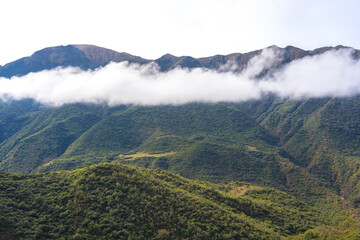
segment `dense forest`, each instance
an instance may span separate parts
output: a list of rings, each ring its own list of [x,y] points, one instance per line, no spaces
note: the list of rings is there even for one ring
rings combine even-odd
[[[0,173],[1,192],[0,199],[0,230],[4,239],[97,239],[106,236],[110,239],[275,239],[303,232],[328,220],[322,218],[319,211],[283,192],[273,189],[237,183],[223,185],[194,181],[160,170],[150,170],[118,164],[101,164],[78,170],[26,175]]]

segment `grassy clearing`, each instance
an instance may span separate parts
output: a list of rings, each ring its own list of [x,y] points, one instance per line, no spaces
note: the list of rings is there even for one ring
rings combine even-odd
[[[228,193],[234,196],[238,197],[244,195],[247,191],[254,190],[261,190],[264,188],[257,186],[244,185],[240,186],[234,183],[230,183],[224,186],[228,189]]]
[[[134,160],[138,158],[145,157],[163,157],[173,155],[177,153],[178,152],[171,151],[173,152],[167,152],[158,154],[154,154],[142,152],[138,152],[133,154],[122,154],[118,155],[119,158],[124,159],[130,160]]]
[[[250,151],[259,151],[257,148],[257,147],[246,145],[247,149]]]

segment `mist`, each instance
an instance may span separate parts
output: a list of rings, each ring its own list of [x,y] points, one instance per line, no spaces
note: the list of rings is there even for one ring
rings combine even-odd
[[[184,104],[192,102],[212,103],[217,102],[239,102],[258,99],[269,93],[278,95],[279,97],[296,99],[314,97],[350,97],[360,93],[360,61],[352,58],[352,49],[342,49],[328,51],[320,55],[299,59],[281,67],[276,67],[282,59],[282,52],[275,48],[268,48],[250,60],[244,70],[237,74],[231,71],[237,67],[235,63],[230,62],[221,67],[219,71],[199,68],[193,69],[176,68],[168,72],[160,72],[158,66],[154,63],[142,66],[125,62],[117,63],[111,63],[104,67],[98,69],[85,71],[78,68],[59,68],[28,74],[22,77],[0,78],[0,98],[5,101],[9,99],[19,100],[26,98],[30,98],[44,104],[56,106],[71,103],[104,103],[111,106],[123,104],[148,105],[175,104]],[[260,74],[267,70],[271,69],[264,75]]]
[[[322,54],[293,61],[282,69],[274,73],[272,77],[265,77],[259,86],[263,92],[271,92],[283,97],[297,98],[320,97],[350,97],[360,93],[360,61],[355,59],[352,57],[353,49],[347,48],[346,49],[332,50]]]

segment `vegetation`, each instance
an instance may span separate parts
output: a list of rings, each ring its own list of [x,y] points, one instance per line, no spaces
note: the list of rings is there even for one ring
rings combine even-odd
[[[342,98],[323,98],[295,100],[266,96],[262,100],[233,104],[228,103],[208,104],[196,103],[178,106],[110,106],[86,104],[70,104],[59,107],[46,107],[28,99],[19,101],[0,101],[0,170],[13,173],[0,173],[0,239],[97,239],[101,238],[120,239],[277,239],[285,237],[292,239],[360,239],[359,227],[360,195],[360,97]],[[106,64],[110,61],[127,61],[142,64],[149,60],[88,45],[76,45],[48,48],[37,52],[30,57],[21,59],[0,68],[0,75],[8,77],[60,66],[75,66],[85,69],[92,69]],[[259,51],[198,59],[166,55],[156,60],[163,72],[179,66],[191,68],[202,66],[211,69],[217,69],[229,60],[239,64],[235,71],[240,71]],[[321,53],[332,48],[306,51],[292,47],[285,47],[283,60],[277,67],[298,58]],[[90,166],[105,162],[113,163]],[[19,173],[33,173],[24,176]],[[75,170],[67,172],[58,170]]]
[[[73,104],[60,107],[43,109],[35,114],[27,125],[19,128],[17,132],[3,141],[0,146],[0,169],[13,172],[43,172],[76,169],[104,162],[119,161],[126,164],[155,169],[159,168],[193,179],[204,180],[220,184],[239,181],[244,181],[263,186],[273,187],[286,192],[312,205],[321,210],[321,218],[332,223],[343,221],[350,215],[355,215],[360,192],[354,191],[358,183],[355,172],[358,157],[341,155],[340,149],[335,155],[332,147],[332,154],[328,154],[331,144],[326,145],[321,152],[312,147],[321,142],[323,130],[310,130],[320,125],[313,112],[325,107],[328,100],[321,102],[309,100],[305,103],[287,101],[283,102],[271,99],[266,108],[255,104],[247,110],[245,105],[215,104],[192,104],[180,106],[133,107],[124,106],[112,107],[97,105]],[[338,171],[334,172],[333,167],[325,167],[313,163],[307,167],[305,158],[316,159],[316,163],[332,163],[332,159],[336,159]],[[339,180],[332,180],[339,172],[348,177],[340,189]],[[274,114],[278,114],[279,122],[268,123]],[[350,195],[341,196],[347,188]],[[291,124],[282,123],[291,120]],[[296,118],[290,116],[295,113]],[[308,135],[312,132],[318,134]],[[260,121],[261,126],[255,121]]]
[[[35,101],[27,99],[27,100],[18,101],[14,101],[0,102],[0,144],[20,130],[32,121],[37,115],[41,109],[41,105],[33,102]]]
[[[280,239],[281,237],[301,233],[323,222],[318,211],[284,193],[273,189],[253,187],[243,195],[234,195],[230,188],[240,185],[236,183],[226,187],[193,181],[159,170],[150,170],[118,164],[101,164],[74,171],[24,175],[0,173],[0,234],[3,239],[96,239],[105,237],[109,239],[156,239],[166,235],[172,239]]]
[[[28,99],[19,101],[0,101],[0,170],[13,173],[0,172],[0,239],[258,239],[360,239],[359,225],[360,197],[360,97],[303,99],[299,100],[281,99],[274,96],[265,96],[262,100],[233,104],[228,103],[208,104],[196,103],[178,106],[110,106],[85,104],[70,104],[59,107],[46,107]],[[142,58],[89,45],[71,45],[43,49],[28,57],[0,67],[0,75],[5,77],[18,76],[55,67],[74,66],[84,69],[93,69],[111,62],[127,61],[140,64],[150,62]],[[201,67],[218,70],[229,60],[239,65],[235,72],[241,71],[250,59],[261,51],[242,54],[238,53],[196,59],[188,56],[178,57],[167,54],[156,60],[163,72],[180,66],[190,68]],[[308,52],[291,46],[283,48],[284,58],[275,68],[294,60],[324,52],[333,48],[323,48]],[[360,56],[357,49],[353,56]],[[25,176],[19,173],[33,173]]]
[[[305,170],[324,185],[335,193],[342,195],[344,198],[350,200],[353,207],[358,208],[360,200],[359,187],[360,156],[359,152],[360,136],[359,108],[360,102],[360,97],[342,98],[309,99],[300,101],[280,101],[273,97],[269,97],[267,100],[245,103],[238,106],[242,111],[249,113],[249,116],[255,119],[269,132],[273,135],[278,137],[283,148],[290,157],[288,157],[293,163]]]
[[[309,230],[302,234],[295,236],[288,237],[287,239],[292,240],[308,240],[312,239],[316,240],[316,239],[320,240],[325,239],[330,240],[345,239],[352,240],[356,240],[360,239],[360,223],[356,221],[351,221],[347,220],[338,225],[336,225],[328,227],[323,227],[325,226],[314,228],[316,229]]]
[[[193,104],[181,106],[141,107],[133,107],[129,108],[125,106],[110,108],[104,106],[73,104],[55,108],[50,108],[45,110],[30,123],[0,145],[0,169],[13,172],[27,172],[44,171],[76,168],[97,163],[98,159],[106,157],[114,159],[121,154],[144,152],[151,154],[161,154],[167,152],[178,152],[177,156],[183,158],[193,158],[185,152],[190,148],[196,151],[210,144],[226,151],[236,151],[230,154],[240,157],[237,152],[241,151],[242,155],[252,159],[262,157],[260,152],[271,153],[276,153],[277,149],[273,145],[276,140],[268,134],[252,120],[247,117],[241,112],[230,106],[222,104],[209,105],[205,104]],[[257,154],[246,146],[252,146],[259,150]],[[217,158],[222,157],[219,153]]]
[[[8,138],[1,144],[0,153],[1,162],[0,163],[0,169],[15,172],[22,172],[29,173],[33,169],[63,154],[67,147],[84,132],[101,119],[102,113],[101,106],[73,104],[54,109],[49,109],[42,112],[27,125],[15,134]]]

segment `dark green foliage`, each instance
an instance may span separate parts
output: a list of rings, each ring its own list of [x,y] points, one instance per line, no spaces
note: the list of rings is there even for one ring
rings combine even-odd
[[[32,121],[42,109],[41,105],[32,100],[28,99],[26,100],[16,101],[12,101],[2,102],[0,99],[0,144]]]
[[[154,238],[163,239],[168,235],[173,239],[278,239],[282,236],[291,235],[304,231],[319,224],[318,212],[284,193],[269,189],[267,191],[278,197],[268,198],[264,201],[258,201],[257,194],[263,195],[255,191],[243,197],[233,197],[214,186],[188,180],[181,177],[158,170],[149,170],[116,164],[103,164],[70,172],[64,172],[30,175],[20,175],[0,173],[0,215],[3,221],[0,222],[0,235],[4,236],[8,235],[15,239],[57,239],[61,238],[72,239],[96,239],[100,238],[115,239],[150,239]]]
[[[322,155],[317,154],[318,162],[323,162],[323,166],[313,164],[310,172],[302,167],[304,163],[297,152],[302,149],[308,149],[308,132],[303,127],[291,134],[283,149],[277,145],[277,139],[271,136],[253,120],[229,104],[191,104],[179,106],[133,107],[120,106],[112,108],[98,105],[71,104],[64,107],[44,109],[32,122],[1,144],[0,153],[2,159],[0,166],[7,171],[24,172],[42,172],[66,169],[75,169],[103,162],[120,161],[124,163],[150,168],[159,168],[173,172],[189,178],[216,182],[245,181],[278,188],[315,205],[320,202],[324,210],[324,218],[336,221],[346,218],[340,208],[336,208],[332,217],[326,206],[331,205],[341,206],[340,197],[336,197],[337,190],[329,184],[324,184],[324,181],[335,182],[334,174],[328,174],[323,168],[333,169],[325,156],[329,156],[325,148]],[[302,104],[288,102],[283,107],[279,101],[276,109],[284,114],[293,114],[299,111],[306,117],[307,112],[301,106],[312,105],[311,102]],[[128,159],[126,154],[135,154],[139,152],[149,153],[149,156]],[[356,204],[360,192],[353,192],[351,200]],[[353,177],[352,183],[355,187],[359,182]],[[295,139],[299,143],[295,145],[288,144]],[[302,133],[304,141],[299,142]],[[328,194],[336,194],[329,199]],[[159,153],[161,157],[151,156]],[[313,146],[317,142],[309,141]],[[280,140],[284,139],[279,133]],[[313,107],[314,111],[320,107]],[[124,157],[118,157],[120,153]]]
[[[103,113],[101,106],[89,105],[66,105],[59,108],[52,108],[45,110],[35,118],[32,122],[2,143],[0,150],[0,157],[2,160],[0,163],[0,169],[15,172],[31,172],[37,167],[48,162],[53,159],[58,157],[63,154],[70,144],[74,141],[84,132],[101,119]]]
[[[215,182],[227,182],[241,179],[244,181],[260,183],[271,186],[284,186],[286,181],[285,175],[281,173],[279,163],[273,155],[260,152],[250,152],[233,147],[230,147],[223,144],[218,144],[202,141],[191,145],[183,154],[172,157],[172,156],[167,157],[169,160],[169,165],[168,170],[179,173],[183,176],[193,179],[200,179]]]
[[[316,240],[316,239],[320,240],[324,239],[331,240],[345,239],[354,240],[359,240],[360,238],[360,226],[359,222],[346,220],[340,224],[332,226],[326,227],[322,226],[315,229],[306,231],[305,233],[297,236],[292,236],[287,238],[287,239],[292,240],[307,240],[312,239]]]
[[[215,143],[221,142],[222,146],[226,145],[235,147],[228,150],[247,149],[245,146],[247,144],[260,147],[258,149],[276,151],[272,145],[276,141],[253,121],[239,111],[228,105],[222,104],[206,105],[208,104],[190,104],[181,106],[136,107],[132,107],[126,110],[122,110],[114,111],[83,134],[77,140],[72,143],[60,158],[61,161],[54,161],[49,165],[45,166],[40,171],[57,170],[63,169],[64,161],[73,161],[75,157],[87,161],[92,158],[107,156],[113,157],[119,154],[123,154],[132,151],[144,151],[154,153],[160,153],[172,151],[179,152],[182,159],[186,158],[189,159],[189,155],[185,155],[191,145],[193,150],[199,142],[205,141]],[[247,155],[247,151],[243,151],[243,155]],[[57,165],[61,162],[61,166]]]
[[[342,98],[307,99],[299,101],[279,100],[272,96],[265,100],[245,103],[238,106],[241,110],[248,112],[249,116],[254,118],[268,131],[279,138],[283,148],[287,154],[282,156],[289,158],[295,164],[303,168],[314,177],[318,179],[323,185],[331,189],[336,193],[340,193],[348,199],[352,200],[353,206],[358,207],[356,203],[359,195],[357,190],[359,186],[360,152],[358,151],[360,143],[360,130],[359,113],[360,97]]]

